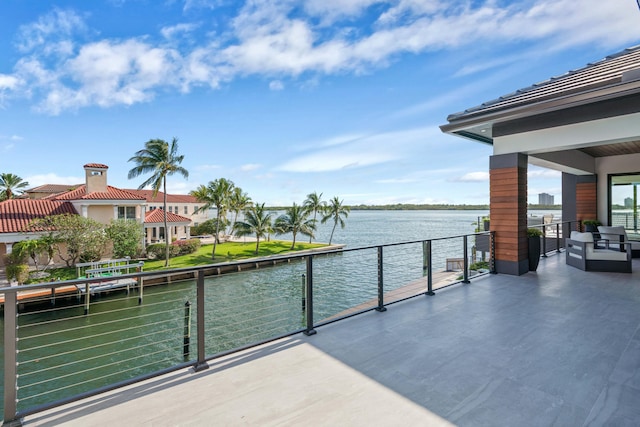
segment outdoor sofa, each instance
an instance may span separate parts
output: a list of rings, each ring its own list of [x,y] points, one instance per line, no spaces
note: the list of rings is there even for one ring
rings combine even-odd
[[[598,230],[601,239],[607,240],[611,247],[618,247],[621,252],[626,250],[624,243],[627,243],[631,246],[632,258],[640,258],[640,241],[629,240],[626,232],[624,226],[598,226]]]
[[[631,254],[631,246],[627,243],[618,243],[626,250],[620,251],[617,244],[615,248],[610,248],[609,243],[605,240],[594,241],[593,233],[572,231],[570,237],[566,241],[566,263],[570,265],[585,271],[595,271],[631,273],[632,269]]]

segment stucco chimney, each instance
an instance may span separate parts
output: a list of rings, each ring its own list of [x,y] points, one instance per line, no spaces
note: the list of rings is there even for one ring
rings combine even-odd
[[[108,166],[101,164],[93,163],[84,165],[85,172],[85,176],[86,192],[88,194],[95,192],[107,192],[107,172]]]

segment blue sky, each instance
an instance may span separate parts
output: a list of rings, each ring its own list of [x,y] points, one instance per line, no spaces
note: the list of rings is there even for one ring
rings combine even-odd
[[[109,185],[134,189],[145,179],[128,180],[129,158],[151,138],[177,139],[190,178],[169,177],[169,192],[184,193],[221,176],[232,180],[258,202],[282,205],[302,202],[308,193],[321,191],[326,199],[337,195],[347,204],[426,203],[488,203],[488,167],[491,147],[440,133],[448,115],[595,61],[640,42],[640,12],[635,0],[526,0],[522,1],[360,0],[283,0],[275,1],[181,0],[108,0],[80,1],[0,0],[0,172],[15,173],[32,184],[83,182],[85,163],[103,163],[109,165]],[[560,197],[560,174],[530,166],[529,201],[535,203],[541,191]]]

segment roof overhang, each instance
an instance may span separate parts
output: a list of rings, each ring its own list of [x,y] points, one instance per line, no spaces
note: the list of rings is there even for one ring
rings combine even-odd
[[[494,138],[494,130],[497,125],[573,108],[640,94],[640,79],[616,84],[576,94],[569,95],[538,102],[505,109],[499,109],[493,110],[489,108],[473,113],[450,115],[448,124],[440,126],[441,131],[484,143],[493,144]]]

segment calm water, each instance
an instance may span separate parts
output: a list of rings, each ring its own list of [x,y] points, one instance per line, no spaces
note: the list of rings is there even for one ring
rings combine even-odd
[[[137,305],[137,291],[130,295],[115,293],[93,299],[89,316],[84,316],[82,303],[74,300],[66,308],[43,306],[41,311],[30,311],[19,316],[19,408],[23,409],[69,396],[107,384],[155,371],[182,362],[185,302],[195,302],[195,286],[191,281],[183,283],[145,288],[144,304]],[[302,308],[302,275],[307,272],[303,262],[294,262],[287,265],[205,279],[207,354],[214,354],[305,327]],[[345,243],[349,248],[434,238],[473,233],[476,221],[487,211],[354,211],[348,216],[346,229],[337,228],[333,239],[334,243]],[[356,305],[373,300],[377,294],[377,251],[370,249],[314,258],[314,320],[318,322]],[[384,273],[386,290],[394,289],[423,276],[422,263],[422,245],[416,244],[384,248]],[[462,239],[434,242],[434,267],[443,270],[446,258],[462,256]],[[323,224],[318,231],[316,241],[328,241],[332,224]],[[195,306],[190,323],[195,337]],[[191,356],[185,360],[193,360],[195,349],[195,338],[191,344]]]

